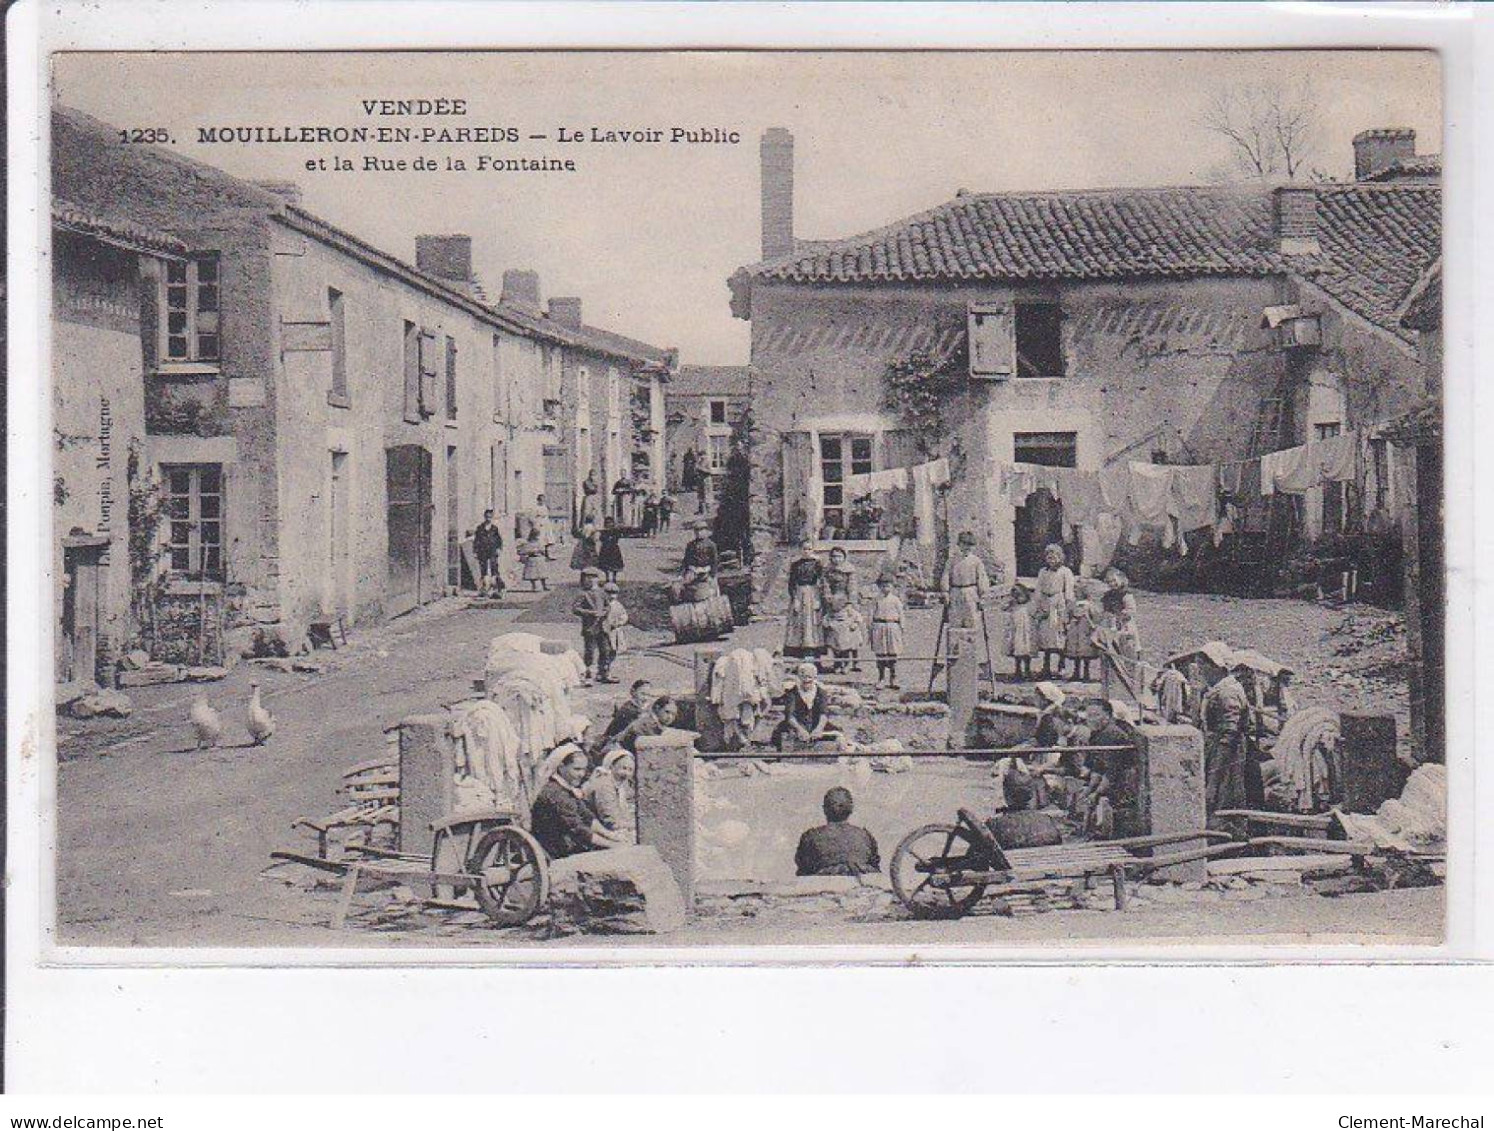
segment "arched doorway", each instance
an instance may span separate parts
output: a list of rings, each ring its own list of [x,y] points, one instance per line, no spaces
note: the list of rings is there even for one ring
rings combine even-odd
[[[1027,495],[1025,504],[1016,508],[1014,519],[1014,546],[1017,575],[1033,577],[1042,566],[1043,549],[1050,543],[1064,543],[1062,503],[1044,486]],[[1072,468],[1077,466],[1077,434],[1073,432],[1019,433],[1013,435],[1014,460],[1020,464]],[[1070,567],[1078,567],[1077,546],[1068,547],[1068,559]]]
[[[1062,504],[1044,487],[1027,496],[1026,505],[1015,509],[1015,548],[1017,575],[1025,577],[1035,576],[1043,564],[1043,550],[1049,543],[1063,543]]]

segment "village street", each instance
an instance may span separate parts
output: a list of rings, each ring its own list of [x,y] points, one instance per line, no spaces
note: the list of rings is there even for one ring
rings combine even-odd
[[[325,927],[336,895],[292,865],[265,872],[274,848],[309,849],[309,834],[290,828],[296,817],[319,817],[339,807],[340,772],[386,751],[386,729],[408,716],[468,697],[492,637],[511,628],[574,641],[569,571],[555,563],[559,591],[538,599],[520,594],[500,609],[472,609],[452,597],[378,628],[359,630],[347,647],[310,656],[320,671],[293,674],[243,662],[221,683],[204,685],[227,722],[222,746],[195,751],[186,712],[200,685],[178,684],[132,690],[134,712],[129,719],[60,720],[57,811],[59,942],[89,945],[514,945],[536,937],[516,930],[495,934],[476,917],[440,913],[334,934]],[[980,915],[954,925],[904,921],[884,891],[805,900],[704,898],[697,922],[669,942],[967,942],[1329,934],[1424,936],[1440,921],[1441,888],[1348,896],[1172,906],[1139,904],[1133,913],[1057,912],[1016,921]],[[1394,711],[1405,734],[1404,685],[1395,678],[1396,617],[1361,607],[1348,612],[1309,603],[1141,593],[1140,614],[1147,654],[1154,656],[1209,638],[1250,645],[1297,667],[1303,702]],[[811,775],[798,791],[782,779],[738,779],[728,785],[740,797],[762,787],[795,803],[753,806],[753,838],[781,841],[814,821],[824,784]],[[952,815],[954,806],[979,799],[983,769],[972,766],[958,774],[921,776],[898,783],[897,814]],[[631,680],[647,676],[662,690],[688,692],[688,668],[653,656],[625,655],[615,670],[622,684],[578,691],[577,705],[600,723]],[[628,541],[624,593],[659,582],[686,537],[677,531],[659,542]],[[242,724],[251,680],[258,680],[279,727],[264,747],[250,746]],[[761,842],[706,870],[708,892],[718,893],[763,851]],[[734,634],[731,642],[774,647],[782,631],[780,618],[770,616]],[[909,654],[929,653],[938,612],[915,612]],[[926,667],[909,665],[904,686],[927,680]],[[663,642],[664,633],[639,633],[634,644]],[[669,651],[687,660],[690,648],[671,645]],[[900,836],[890,824],[878,837]]]

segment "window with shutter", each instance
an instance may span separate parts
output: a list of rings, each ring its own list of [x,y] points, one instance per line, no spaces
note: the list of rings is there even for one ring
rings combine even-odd
[[[1013,308],[1010,303],[972,303],[968,309],[967,327],[970,374],[971,378],[1004,380],[1013,376],[1016,368]]]

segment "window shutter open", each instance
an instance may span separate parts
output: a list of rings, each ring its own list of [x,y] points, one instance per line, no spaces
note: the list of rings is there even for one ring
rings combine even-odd
[[[968,311],[967,332],[969,348],[969,370],[972,379],[1005,380],[1014,376],[1016,365],[1014,308],[1010,302],[1000,303],[971,303]]]
[[[807,432],[784,433],[782,451],[783,481],[783,529],[786,540],[796,541],[805,535],[812,509],[809,494],[812,453],[811,434]]]
[[[139,291],[141,318],[142,359],[145,372],[154,372],[159,364],[161,340],[160,308],[161,298],[159,289],[162,285],[163,267],[160,261],[147,257],[140,257],[140,282]]]
[[[404,406],[403,419],[410,423],[419,423],[421,419],[420,398],[419,336],[414,325],[408,321],[405,325],[404,348]]]
[[[438,366],[435,334],[421,331],[418,341],[419,382],[418,389],[420,414],[423,418],[435,415],[437,403],[437,384]]]

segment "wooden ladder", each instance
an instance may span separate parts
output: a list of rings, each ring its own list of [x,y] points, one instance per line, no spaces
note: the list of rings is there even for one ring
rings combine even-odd
[[[1284,397],[1273,396],[1262,399],[1252,435],[1250,451],[1250,455],[1262,455],[1275,450],[1280,442],[1280,432],[1284,409]]]

